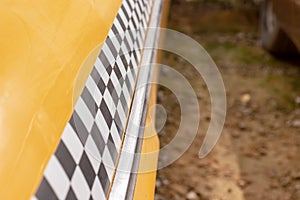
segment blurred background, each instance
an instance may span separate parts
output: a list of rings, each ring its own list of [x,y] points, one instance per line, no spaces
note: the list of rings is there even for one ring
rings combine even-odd
[[[182,32],[190,36],[201,44],[205,48],[215,61],[223,77],[227,95],[227,117],[222,135],[216,146],[209,156],[201,160],[197,156],[210,120],[210,98],[204,81],[191,65],[181,58],[171,53],[163,52],[161,63],[172,67],[184,75],[193,87],[196,93],[201,111],[201,119],[198,134],[194,142],[185,154],[171,165],[158,171],[155,200],[181,199],[196,200],[300,200],[300,62],[299,55],[293,54],[278,53],[275,46],[269,46],[265,43],[265,47],[273,52],[272,54],[262,48],[262,43],[260,37],[260,12],[262,5],[261,0],[172,0],[168,22],[168,28]],[[170,142],[176,133],[180,122],[180,108],[175,96],[166,88],[160,87],[158,93],[158,103],[163,105],[167,112],[168,116],[165,127],[159,132],[160,141],[162,147]],[[270,25],[273,29],[274,22],[271,16]],[[159,163],[164,159],[161,155]],[[284,41],[281,36],[280,41]]]

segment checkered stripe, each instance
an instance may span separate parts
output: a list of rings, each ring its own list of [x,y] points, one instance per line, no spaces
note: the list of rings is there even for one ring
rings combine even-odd
[[[152,4],[154,0],[124,0],[116,18],[89,77],[83,91],[76,104],[70,120],[63,131],[61,140],[54,154],[49,161],[44,172],[44,176],[36,193],[31,199],[105,199],[112,181],[122,141],[123,133],[127,123],[128,113],[137,77],[139,64],[141,57],[141,51],[145,37]]]

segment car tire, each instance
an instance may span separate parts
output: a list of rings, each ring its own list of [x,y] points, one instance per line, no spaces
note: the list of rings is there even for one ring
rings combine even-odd
[[[280,26],[276,16],[273,9],[273,4],[272,0],[265,0],[262,5],[261,12],[260,22],[261,38],[262,46],[267,50],[272,53],[276,55],[284,56],[291,55],[296,55],[297,53],[297,49],[293,43],[282,29]]]

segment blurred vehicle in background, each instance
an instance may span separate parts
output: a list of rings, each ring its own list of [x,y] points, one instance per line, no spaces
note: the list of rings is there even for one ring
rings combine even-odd
[[[261,11],[261,24],[260,22],[261,30],[261,36],[262,46],[267,50],[276,55],[298,55],[300,48],[300,0],[284,0],[286,1],[278,0],[264,0]]]

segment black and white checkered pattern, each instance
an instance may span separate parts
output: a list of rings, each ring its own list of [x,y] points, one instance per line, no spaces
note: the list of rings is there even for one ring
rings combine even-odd
[[[76,104],[71,118],[65,128],[60,142],[55,153],[49,161],[44,173],[44,176],[36,193],[31,199],[105,199],[114,176],[114,172],[121,146],[124,130],[126,126],[129,110],[138,72],[138,68],[141,57],[141,51],[147,29],[147,25],[151,11],[151,6],[154,0],[124,0],[116,18],[89,77],[83,91]]]

